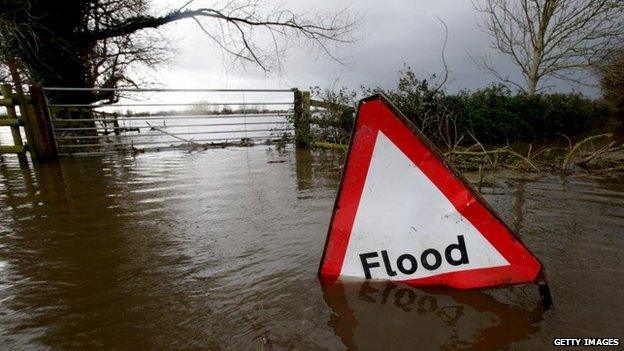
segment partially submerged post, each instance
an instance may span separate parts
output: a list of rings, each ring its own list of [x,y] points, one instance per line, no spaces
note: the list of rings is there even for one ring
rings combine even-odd
[[[38,161],[53,160],[58,158],[58,154],[54,138],[47,102],[43,90],[41,86],[33,85],[30,89],[31,104],[27,113],[28,122],[33,138],[33,144],[31,147],[31,152]]]
[[[300,147],[307,147],[311,145],[310,124],[311,119],[310,102],[310,91],[302,91],[297,88],[293,89],[294,97],[294,117],[295,139],[296,145]]]
[[[31,118],[30,107],[29,103],[25,94],[22,88],[21,82],[16,82],[14,86],[15,90],[14,98],[15,98],[20,110],[20,115],[19,117],[23,126],[27,141],[27,145],[33,161],[38,161],[36,153],[32,153],[32,147],[35,143],[36,136],[32,133],[33,127],[33,122]]]
[[[33,162],[55,159],[57,158],[57,154],[49,118],[47,106],[41,87],[31,87],[31,92],[30,99],[24,94],[20,86],[16,86],[16,93],[14,93],[10,84],[3,84],[0,88],[2,95],[0,102],[0,106],[4,106],[7,111],[6,118],[0,118],[0,126],[10,126],[13,142],[13,146],[0,146],[0,154],[9,153],[17,154],[21,166],[27,166],[26,150],[30,152]],[[21,135],[20,126],[24,127],[24,132],[28,144],[24,144]],[[18,105],[20,113],[18,115],[15,108]]]

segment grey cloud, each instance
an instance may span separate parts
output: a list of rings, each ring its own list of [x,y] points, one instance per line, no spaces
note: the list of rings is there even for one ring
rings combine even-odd
[[[299,11],[309,11],[313,9],[328,11],[346,6],[361,19],[359,33],[362,39],[355,43],[338,47],[335,52],[348,66],[342,65],[320,54],[296,47],[289,51],[285,61],[283,74],[266,74],[257,67],[249,66],[245,69],[226,70],[217,48],[190,22],[175,24],[166,28],[166,33],[177,45],[179,54],[172,65],[158,72],[162,85],[170,86],[288,87],[330,86],[334,83],[356,88],[363,84],[370,86],[393,87],[396,83],[398,72],[406,63],[423,77],[442,71],[441,52],[444,35],[443,28],[435,17],[439,17],[448,25],[449,35],[446,51],[446,57],[451,74],[447,88],[452,92],[463,88],[474,89],[490,84],[494,79],[486,73],[481,71],[470,59],[468,53],[476,57],[491,53],[495,62],[510,76],[517,77],[517,70],[506,59],[491,52],[487,36],[480,31],[476,23],[478,19],[470,0],[422,0],[418,1],[398,0],[375,1],[371,0],[361,0],[350,2],[333,0],[305,1],[285,1],[284,6]],[[556,90],[571,90],[570,86],[562,82],[553,82]],[[584,89],[586,93],[596,93],[590,89]]]

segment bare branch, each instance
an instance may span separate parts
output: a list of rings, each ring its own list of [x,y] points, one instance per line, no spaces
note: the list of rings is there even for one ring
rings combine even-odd
[[[273,47],[278,46],[276,36],[285,37],[290,34],[299,35],[315,45],[328,56],[338,62],[343,63],[332,52],[328,47],[328,43],[349,43],[354,41],[352,34],[356,28],[356,22],[343,10],[333,15],[316,18],[312,20],[287,10],[279,9],[262,13],[256,3],[248,1],[241,2],[233,1],[221,9],[211,8],[202,8],[190,10],[179,9],[162,16],[143,15],[126,18],[116,23],[112,23],[104,28],[86,31],[82,33],[84,40],[101,40],[131,34],[145,29],[156,28],[169,23],[186,19],[192,19],[208,37],[214,41],[223,50],[237,58],[256,63],[265,70],[270,70],[266,63],[271,55],[267,54],[251,40],[255,28],[263,30],[273,38]],[[203,20],[212,20],[218,22],[221,33],[212,31],[207,27],[210,23]]]
[[[449,76],[449,70],[445,55],[448,39],[448,27],[444,21],[436,15],[435,17],[442,25],[444,29],[444,36],[445,34],[444,41],[442,46],[441,55],[441,60],[443,64],[444,74],[442,81],[438,85],[434,90],[434,95],[443,88],[447,81]]]
[[[356,29],[356,22],[346,10],[329,13],[301,15],[274,5],[269,0],[230,0],[216,3],[211,7],[200,7],[197,0],[185,0],[182,6],[162,14],[151,12],[150,0],[86,0],[72,2],[72,6],[61,6],[48,0],[29,0],[25,1],[9,1],[0,13],[0,49],[10,48],[10,51],[0,50],[0,60],[14,57],[22,61],[27,71],[41,83],[49,85],[94,87],[99,86],[111,87],[137,84],[136,79],[130,79],[131,73],[138,65],[153,67],[167,61],[171,46],[165,43],[166,39],[157,28],[176,21],[191,20],[206,35],[225,58],[242,63],[252,63],[266,71],[280,69],[284,53],[290,45],[299,44],[317,51],[338,62],[343,63],[333,50],[335,45],[354,42],[353,34]],[[99,96],[82,93],[72,97],[86,103]],[[68,98],[69,94],[58,94],[57,99]]]
[[[520,87],[530,96],[536,93],[542,80],[549,77],[562,78],[570,81],[574,80],[575,72],[587,69],[624,40],[624,2],[617,0],[478,0],[472,4],[485,17],[479,27],[491,37],[491,48],[509,56],[523,75],[524,85],[514,81],[515,87]],[[482,60],[480,65],[499,79],[503,76],[491,65]],[[500,79],[510,84],[509,80]]]

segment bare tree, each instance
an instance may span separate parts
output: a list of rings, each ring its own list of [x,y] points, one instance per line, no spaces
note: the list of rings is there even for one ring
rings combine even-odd
[[[0,35],[5,47],[10,49],[1,53],[4,58],[14,58],[21,62],[32,78],[40,83],[51,86],[94,87],[113,87],[136,84],[127,73],[138,64],[156,65],[166,60],[169,47],[163,40],[158,28],[172,22],[183,20],[194,21],[216,48],[235,61],[252,63],[267,71],[281,67],[281,62],[285,49],[298,39],[337,60],[332,50],[334,44],[351,42],[355,21],[344,11],[318,15],[298,14],[265,1],[255,0],[232,0],[219,2],[208,7],[198,7],[192,0],[180,7],[159,13],[151,9],[149,0],[70,0],[59,2],[44,0],[0,0]],[[116,98],[105,94],[81,94],[57,98],[88,102]]]
[[[614,103],[618,110],[619,115],[624,121],[624,48],[620,48],[609,55],[596,65],[599,76],[600,74],[602,88],[605,98]]]
[[[500,72],[488,59],[483,59],[478,63],[500,80],[513,85],[531,97],[541,89],[540,84],[544,78],[555,78],[583,82],[575,78],[578,71],[586,69],[619,43],[624,37],[624,1],[618,0],[475,0],[474,7],[485,17],[480,26],[490,37],[491,48],[509,56],[522,74],[523,82],[514,81]]]

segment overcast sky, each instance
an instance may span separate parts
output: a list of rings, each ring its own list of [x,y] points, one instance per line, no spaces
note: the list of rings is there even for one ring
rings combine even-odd
[[[476,26],[480,16],[473,8],[470,0],[359,0],[355,1],[331,0],[291,0],[282,2],[284,7],[299,13],[310,13],[314,11],[333,11],[346,8],[359,19],[359,28],[356,34],[360,38],[356,43],[338,46],[334,52],[346,65],[341,64],[319,53],[296,45],[289,50],[284,60],[284,72],[265,73],[258,66],[248,65],[246,70],[225,65],[216,45],[191,21],[183,21],[162,27],[161,31],[172,40],[177,50],[171,63],[153,74],[164,87],[175,87],[280,88],[341,85],[356,88],[362,85],[390,88],[396,85],[399,70],[406,64],[422,77],[442,71],[441,53],[445,30],[435,16],[440,17],[448,26],[448,42],[446,50],[446,57],[450,71],[450,80],[447,86],[450,91],[461,89],[476,89],[487,85],[493,81],[492,77],[478,68],[471,60],[469,54],[476,58],[489,54],[504,73],[517,78],[517,71],[508,60],[489,49],[488,37]],[[170,1],[154,0],[155,9],[174,8],[176,3]],[[188,8],[209,6],[213,2],[202,0],[195,0]],[[554,90],[562,91],[576,89],[560,81]],[[587,94],[593,91],[583,88]]]

